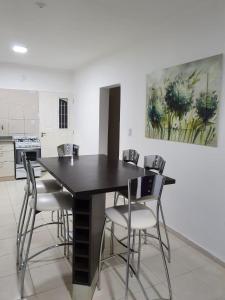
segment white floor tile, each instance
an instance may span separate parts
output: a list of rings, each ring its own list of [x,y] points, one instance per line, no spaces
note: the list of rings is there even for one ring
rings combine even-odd
[[[67,282],[71,282],[71,271],[69,268],[67,263],[63,260],[58,262],[57,262],[39,267],[37,268],[33,268],[30,270],[31,276],[32,279],[35,287],[35,290],[37,294],[43,292],[56,288],[60,286],[65,286],[66,281]]]
[[[37,300],[53,300],[58,299],[67,300],[71,300],[71,296],[69,292],[65,286],[61,286],[59,287],[51,290],[47,292],[39,294],[35,297],[37,297]]]
[[[19,299],[20,294],[19,289],[19,284],[17,275],[13,275],[1,278],[0,279],[0,299],[3,300],[15,300]],[[34,295],[34,289],[29,272],[29,270],[26,274],[25,281],[25,296],[29,296]],[[37,299],[32,299],[35,300]]]
[[[172,261],[169,265],[169,269],[172,283],[173,295],[173,300],[225,300],[225,269],[215,263],[196,250],[186,244],[174,235],[169,233],[172,252]],[[24,180],[0,183],[0,300],[14,300],[18,299],[19,293],[16,266],[16,227],[24,194]],[[27,300],[67,300],[71,299],[72,278],[71,275],[71,266],[63,256],[63,249],[53,249],[42,254],[30,262],[26,277],[25,286]],[[157,242],[148,238],[148,245],[143,245],[142,250],[142,254],[140,278],[148,299],[161,299],[168,298],[168,293],[162,261]],[[102,288],[99,292],[96,288],[93,300],[123,300],[125,288],[124,284],[125,280],[125,265],[121,261],[117,259],[107,263],[102,272]],[[30,255],[37,251],[54,244],[57,240],[56,226],[48,226],[34,232]],[[134,277],[130,279],[130,287],[129,300],[141,300],[146,298],[135,277]],[[37,215],[37,224],[51,220],[51,214],[47,212]],[[108,193],[106,206],[113,206],[114,193]],[[121,239],[126,233],[126,230],[122,230],[119,226],[115,226],[115,231]],[[109,232],[105,242],[106,254],[109,255],[110,239]],[[115,243],[115,252],[124,250],[116,241]],[[154,228],[151,232],[155,232]]]

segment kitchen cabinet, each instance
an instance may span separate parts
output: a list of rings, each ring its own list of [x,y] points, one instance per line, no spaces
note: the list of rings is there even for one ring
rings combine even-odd
[[[17,135],[17,134],[22,135],[28,134],[36,136],[40,135],[39,134],[39,96],[37,91],[14,90],[0,89],[0,136]]]
[[[14,143],[11,141],[1,141],[0,139],[0,181],[13,179],[15,178],[15,174],[14,155]]]
[[[9,128],[8,127],[9,124],[8,119],[1,119],[0,117],[0,136],[4,136],[8,135]]]

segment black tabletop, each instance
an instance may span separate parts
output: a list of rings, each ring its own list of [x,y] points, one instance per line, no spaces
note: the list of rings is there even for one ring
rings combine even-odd
[[[72,158],[68,157],[61,158],[55,157],[38,159],[39,163],[52,175],[66,188],[73,194],[82,193],[89,193],[91,194],[125,190],[127,187],[128,178],[134,178],[139,176],[143,176],[145,172],[144,169],[118,160],[109,160],[106,155],[84,155]],[[174,184],[175,180],[166,176],[166,180],[165,184]]]

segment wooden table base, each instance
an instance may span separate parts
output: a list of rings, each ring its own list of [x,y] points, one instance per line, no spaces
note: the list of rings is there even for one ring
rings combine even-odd
[[[97,280],[97,271],[98,265],[101,236],[104,223],[105,207],[105,194],[96,194],[94,195],[86,194],[75,195],[75,201],[73,209],[73,230],[74,234],[73,243],[73,272],[72,276],[73,290],[73,299],[80,300],[87,300],[92,299]]]

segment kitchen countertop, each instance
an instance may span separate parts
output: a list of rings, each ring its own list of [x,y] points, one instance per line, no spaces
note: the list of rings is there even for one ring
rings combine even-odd
[[[13,137],[11,136],[0,136],[0,143],[5,142],[14,142]]]

